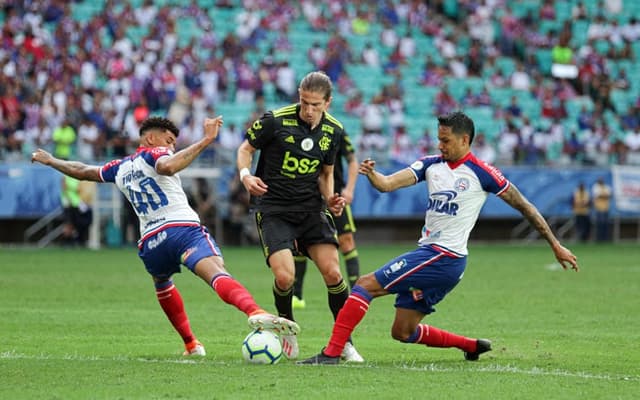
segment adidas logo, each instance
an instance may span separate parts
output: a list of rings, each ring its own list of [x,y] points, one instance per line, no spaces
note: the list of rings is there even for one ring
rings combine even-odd
[[[293,136],[291,135],[289,136],[285,139],[285,142],[291,143],[295,143],[295,140]]]

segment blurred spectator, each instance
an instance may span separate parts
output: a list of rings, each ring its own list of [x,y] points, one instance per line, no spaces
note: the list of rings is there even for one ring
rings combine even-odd
[[[595,213],[596,240],[600,242],[610,240],[610,216],[609,216],[611,201],[611,195],[612,197],[611,189],[605,182],[603,178],[599,178],[592,187],[593,204]]]
[[[591,201],[589,192],[583,182],[580,182],[573,194],[572,199],[572,207],[575,223],[577,239],[583,242],[589,241],[591,227],[590,212]]]
[[[512,95],[509,103],[505,108],[505,114],[507,117],[514,118],[520,118],[522,115],[522,108],[519,103],[518,100],[517,96],[513,96]]]
[[[62,123],[53,130],[52,134],[52,138],[54,145],[54,149],[53,153],[55,157],[67,160],[70,159],[73,153],[73,145],[76,140],[76,132],[74,127],[70,125],[69,120],[65,118]]]
[[[515,71],[511,74],[510,81],[510,85],[512,89],[525,91],[529,91],[531,83],[531,79],[528,73],[526,72],[522,63],[518,63]]]
[[[244,131],[238,127],[236,123],[232,121],[223,125],[220,131],[217,139],[214,143],[216,150],[216,157],[215,159],[217,164],[224,167],[229,166],[235,166],[235,159],[236,151],[244,137]]]
[[[99,131],[94,121],[87,117],[84,119],[78,128],[77,139],[77,157],[80,161],[89,162],[97,160],[102,153],[101,149],[102,141],[101,133]]]
[[[314,41],[310,47],[307,52],[307,58],[316,69],[322,69],[326,62],[326,50],[322,47],[318,41]]]
[[[450,93],[446,84],[444,84],[436,95],[434,102],[434,115],[441,115],[449,113],[455,110],[458,106],[457,102]]]
[[[364,47],[361,53],[360,58],[361,62],[368,66],[377,67],[381,65],[380,59],[380,55],[377,49],[371,42],[367,42]]]
[[[629,130],[625,132],[624,140],[624,144],[627,147],[628,151],[635,152],[640,152],[640,126],[636,126],[633,130]]]
[[[402,166],[408,165],[415,161],[417,156],[414,145],[404,126],[403,125],[394,130],[392,141],[391,152],[390,158],[392,162]]]
[[[588,19],[588,13],[583,1],[577,1],[572,7],[571,11],[571,15],[574,20],[584,20]]]
[[[579,112],[577,116],[577,121],[578,127],[581,131],[585,130],[589,130],[593,131],[595,128],[595,123],[593,113],[591,110],[589,110],[585,104],[582,104]]]
[[[292,102],[297,92],[296,73],[287,61],[283,61],[277,68],[276,73],[275,84],[276,92],[281,101]]]
[[[192,204],[193,209],[197,212],[202,224],[208,228],[210,232],[215,232],[216,222],[216,210],[213,192],[212,188],[211,188],[207,179],[202,177],[196,177],[193,181],[189,195],[190,200]]]
[[[577,133],[574,131],[572,131],[569,137],[564,140],[562,151],[562,154],[567,157],[570,162],[574,163],[583,161],[584,157],[584,146],[578,137]]]

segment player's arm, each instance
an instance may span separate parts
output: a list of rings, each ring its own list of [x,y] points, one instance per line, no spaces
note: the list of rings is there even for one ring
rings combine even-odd
[[[550,227],[544,218],[540,213],[536,207],[525,198],[512,182],[508,189],[499,196],[512,207],[520,212],[551,246],[556,258],[565,270],[569,266],[576,271],[578,271],[577,258],[573,253],[562,245],[553,233]]]
[[[375,161],[370,159],[365,159],[360,164],[359,169],[359,173],[365,175],[376,189],[382,192],[389,192],[401,188],[414,185],[416,182],[416,177],[411,169],[407,168],[400,170],[390,175],[385,175],[380,173],[375,170]]]
[[[102,182],[100,175],[100,167],[96,166],[92,166],[76,161],[69,161],[56,158],[46,151],[41,149],[39,149],[32,153],[31,161],[40,163],[51,167],[70,177],[80,180],[85,180],[98,182]]]
[[[357,159],[354,153],[352,153],[347,156],[347,181],[345,187],[343,188],[342,195],[344,197],[347,204],[351,204],[353,197],[357,180],[359,167],[358,164]]]
[[[252,163],[253,157],[257,149],[249,143],[249,141],[245,139],[238,148],[236,162],[241,182],[247,191],[254,196],[261,196],[267,192],[268,186],[263,182],[261,178],[251,174],[250,170]]]
[[[324,164],[320,172],[318,179],[318,186],[321,194],[325,200],[328,208],[334,215],[339,216],[341,215],[346,203],[345,199],[339,194],[334,192],[334,166],[330,165]]]
[[[162,175],[172,175],[182,170],[191,164],[197,157],[203,151],[215,140],[219,132],[219,128],[223,123],[222,116],[214,118],[205,118],[204,125],[204,136],[198,141],[170,156],[163,157],[159,158],[156,164],[156,171]]]

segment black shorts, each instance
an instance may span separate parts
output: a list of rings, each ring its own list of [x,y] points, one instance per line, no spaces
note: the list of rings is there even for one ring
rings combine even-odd
[[[350,205],[346,205],[340,217],[332,216],[334,221],[335,226],[339,236],[346,233],[356,233],[356,227],[352,212]]]
[[[298,253],[308,256],[307,247],[314,244],[327,243],[338,246],[336,230],[332,218],[328,215],[329,211],[297,213],[268,213],[256,212],[256,222],[264,255],[267,260],[271,254],[284,249],[290,249],[294,254]]]

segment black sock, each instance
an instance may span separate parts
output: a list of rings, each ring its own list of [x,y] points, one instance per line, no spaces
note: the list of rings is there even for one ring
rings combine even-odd
[[[335,320],[337,317],[338,313],[346,301],[349,295],[349,289],[347,284],[342,279],[337,285],[327,286],[328,294],[328,303]]]
[[[355,248],[350,251],[342,254],[345,260],[347,276],[350,286],[352,289],[360,275],[360,270],[358,252]]]
[[[273,289],[273,293],[278,316],[286,318],[293,321],[292,298],[293,294],[292,287],[285,290],[278,288],[274,280]]]
[[[300,299],[304,298],[303,297],[303,287],[304,279],[307,269],[307,258],[304,256],[294,256],[295,266],[295,279],[293,289],[293,294]]]

